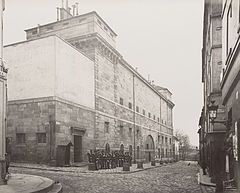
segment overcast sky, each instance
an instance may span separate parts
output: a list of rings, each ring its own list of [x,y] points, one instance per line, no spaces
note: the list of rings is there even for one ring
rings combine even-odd
[[[79,13],[82,14],[92,11],[96,11],[109,25],[118,35],[117,40],[117,49],[123,56],[133,67],[137,67],[139,72],[147,79],[149,74],[154,83],[167,88],[173,93],[173,100],[175,104],[174,111],[174,129],[178,129],[183,131],[188,134],[193,145],[198,145],[198,137],[197,133],[198,127],[198,120],[200,115],[202,103],[201,64],[202,30],[203,6],[203,0],[101,0],[69,0],[69,5],[79,2]],[[25,40],[25,29],[56,21],[56,7],[61,7],[61,0],[6,0],[6,9],[4,12],[4,45]]]

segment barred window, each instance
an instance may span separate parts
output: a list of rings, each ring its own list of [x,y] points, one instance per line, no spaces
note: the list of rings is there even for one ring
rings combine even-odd
[[[143,115],[145,115],[145,110],[143,108]]]
[[[132,103],[129,102],[129,109],[132,109]]]
[[[132,134],[132,129],[133,128],[129,127],[129,136],[133,135]]]
[[[17,144],[21,144],[25,143],[25,133],[16,133],[16,140]]]
[[[140,113],[139,112],[139,108],[140,107],[136,106],[136,112]]]
[[[120,97],[120,104],[123,105],[123,98]]]
[[[148,113],[148,117],[151,118],[151,113]]]
[[[105,133],[109,133],[109,122],[104,122],[104,125]]]
[[[37,136],[37,143],[46,143],[46,133],[38,133],[36,134]]]

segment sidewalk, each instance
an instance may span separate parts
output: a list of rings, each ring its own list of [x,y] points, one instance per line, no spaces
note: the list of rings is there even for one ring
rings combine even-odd
[[[202,191],[205,193],[212,193],[212,192],[214,193],[215,191],[216,184],[212,183],[211,182],[211,178],[207,175],[203,175],[203,171],[202,168],[199,168],[199,183],[204,186],[202,186]],[[230,189],[226,189],[225,188],[224,193],[240,193],[236,190]]]
[[[118,167],[113,169],[102,169],[94,171],[90,171],[88,170],[88,166],[76,167],[77,166],[63,167],[55,167],[43,164],[39,164],[21,163],[11,163],[10,167],[26,168],[31,169],[45,170],[49,171],[60,172],[64,172],[83,173],[89,173],[104,174],[102,173],[116,174],[120,173],[121,174],[128,173],[132,173],[141,171],[158,167],[163,167],[170,164],[174,164],[175,163],[162,164],[156,163],[156,166],[151,166],[151,163],[144,163],[143,165],[143,169],[139,169],[137,168],[137,164],[132,164],[131,168],[130,166],[130,171],[123,171],[123,169],[122,167]]]
[[[0,192],[3,193],[24,193],[43,192],[47,192],[52,189],[52,188],[54,185],[54,181],[50,179],[43,177],[31,175],[21,174],[11,174],[8,181],[7,185],[1,185],[0,188]]]

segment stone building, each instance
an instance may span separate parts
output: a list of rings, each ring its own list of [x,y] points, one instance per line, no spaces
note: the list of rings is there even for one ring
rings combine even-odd
[[[223,44],[222,49],[223,71],[221,86],[222,92],[222,102],[226,109],[226,118],[229,124],[227,130],[225,143],[227,148],[226,149],[226,165],[226,169],[227,175],[229,179],[234,179],[237,185],[239,192],[240,190],[240,162],[239,158],[240,150],[240,101],[239,97],[240,87],[240,65],[239,61],[240,59],[239,48],[240,18],[240,2],[236,0],[223,0],[223,6],[224,8],[222,14],[222,28],[223,32],[222,39]]]
[[[204,167],[206,166],[210,175],[212,182],[216,182],[216,179],[219,174],[219,171],[222,171],[224,166],[224,140],[226,128],[223,124],[218,123],[212,124],[209,118],[209,111],[208,107],[213,103],[219,107],[218,111],[218,115],[217,119],[220,120],[224,119],[224,108],[222,105],[222,96],[220,84],[220,75],[222,71],[222,24],[221,20],[222,6],[222,0],[205,0],[204,3],[203,44],[202,53],[202,76],[204,105],[202,109],[201,117],[199,123],[200,128],[198,132],[200,141],[200,164]]]
[[[156,157],[161,158],[172,158],[173,154],[172,145],[173,128],[172,111],[174,105],[171,99],[171,93],[168,89],[153,85],[145,79],[129,64],[125,60],[116,48],[116,34],[96,12],[78,15],[75,9],[71,14],[68,7],[58,9],[58,21],[25,30],[27,40],[22,42],[6,46],[4,50],[5,59],[9,68],[8,85],[8,108],[7,135],[12,141],[13,160],[19,160],[53,162],[59,159],[64,163],[86,161],[86,152],[91,149],[103,149],[118,150],[123,149],[131,153],[134,160],[139,159],[150,161]]]

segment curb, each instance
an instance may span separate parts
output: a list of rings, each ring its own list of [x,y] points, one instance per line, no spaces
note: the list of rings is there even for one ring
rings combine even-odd
[[[85,173],[94,174],[92,173],[99,174],[127,174],[140,172],[146,170],[148,170],[164,166],[166,166],[174,164],[175,163],[170,163],[166,165],[160,165],[152,167],[142,169],[133,171],[129,171],[121,172],[123,171],[119,172],[120,171],[116,172],[111,172],[103,173],[99,173],[92,171],[94,172],[84,171],[79,171],[79,173]],[[58,169],[43,168],[33,167],[24,166],[10,165],[10,167],[21,168],[31,169],[35,169],[45,171],[62,172],[70,173],[75,171],[70,171]]]

